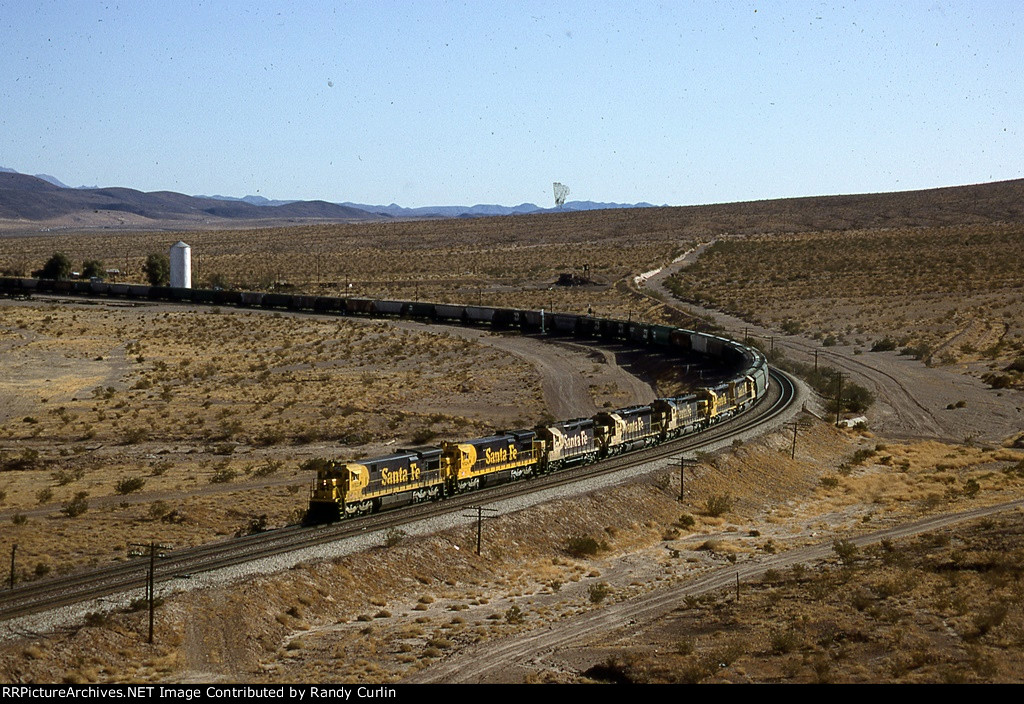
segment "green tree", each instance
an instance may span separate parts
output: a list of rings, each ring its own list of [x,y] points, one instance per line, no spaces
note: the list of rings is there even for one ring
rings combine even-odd
[[[46,263],[42,269],[33,272],[33,276],[39,278],[64,280],[70,278],[72,267],[71,261],[67,255],[63,253],[55,253]]]
[[[81,274],[83,278],[103,278],[105,273],[104,266],[102,262],[98,260],[87,260],[83,262]]]
[[[170,276],[170,269],[169,256],[162,254],[154,253],[148,255],[147,259],[143,267],[143,272],[145,273],[150,284],[154,286],[165,286],[169,284]]]

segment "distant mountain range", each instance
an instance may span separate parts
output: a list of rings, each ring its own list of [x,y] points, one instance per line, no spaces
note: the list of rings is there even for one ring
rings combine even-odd
[[[143,192],[128,188],[69,187],[56,178],[47,174],[27,175],[6,167],[0,167],[0,220],[47,223],[57,227],[101,227],[110,228],[230,226],[237,221],[258,221],[263,224],[306,222],[345,222],[378,220],[388,218],[428,218],[481,217],[562,211],[580,211],[610,208],[652,207],[649,203],[627,204],[576,201],[567,203],[560,209],[542,208],[530,202],[510,207],[501,205],[441,206],[406,208],[393,203],[387,206],[350,203],[331,203],[323,201],[277,200],[251,195],[236,197],[219,195],[207,196],[191,196],[169,191]]]
[[[515,206],[506,206],[491,204],[479,204],[471,206],[429,206],[413,208],[406,208],[393,203],[389,205],[374,205],[345,202],[338,204],[368,212],[397,218],[466,217],[482,217],[550,212],[582,211],[615,208],[629,208],[656,207],[649,203],[626,204],[585,201],[573,201],[565,203],[561,208],[543,208],[532,203],[525,203]],[[240,201],[259,206],[276,206],[290,203],[295,201],[272,200],[259,196],[249,195],[241,198],[213,195],[208,198],[230,201]]]
[[[568,202],[560,209],[545,209],[528,202],[514,207],[488,205],[406,208],[393,204],[386,206],[316,201],[271,200],[261,196],[192,196],[166,191],[148,193],[126,188],[68,188],[51,175],[28,176],[0,166],[0,228],[8,232],[20,230],[103,229],[134,231],[148,229],[178,230],[256,227],[331,222],[377,222],[394,219],[465,218],[552,212],[588,211],[609,208],[649,208],[680,221],[672,227],[682,232],[692,225],[703,233],[711,231],[750,233],[874,227],[927,226],[997,222],[1024,222],[1024,179],[903,192],[808,197],[679,207],[582,202]]]
[[[297,201],[265,207],[238,200],[195,197],[169,191],[143,192],[127,188],[68,188],[52,177],[21,174],[7,168],[0,168],[0,220],[51,222],[58,226],[142,227],[150,223],[154,226],[229,225],[233,222],[261,221],[286,222],[322,221],[339,222],[378,220],[385,217],[347,206],[318,201]]]

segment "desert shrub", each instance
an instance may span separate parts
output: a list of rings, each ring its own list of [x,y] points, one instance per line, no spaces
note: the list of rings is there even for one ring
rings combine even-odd
[[[87,500],[88,492],[82,491],[76,493],[75,497],[70,501],[62,505],[61,512],[70,517],[75,517],[85,513],[88,509],[89,505]]]
[[[401,543],[407,535],[406,531],[396,528],[390,528],[385,535],[384,546],[390,548],[395,546]]]
[[[931,352],[930,346],[924,343],[920,343],[916,345],[903,347],[900,351],[900,355],[907,355],[919,360],[927,359]]]
[[[855,544],[847,540],[843,539],[834,541],[833,545],[833,549],[843,564],[849,566],[855,563],[859,550]]]
[[[109,617],[107,614],[99,612],[90,612],[85,615],[84,620],[85,625],[89,627],[101,627],[106,626],[109,622]]]
[[[886,337],[882,339],[875,341],[871,348],[872,353],[873,352],[894,351],[897,347],[897,341],[889,337]]]
[[[148,610],[149,606],[149,600],[144,597],[143,597],[132,600],[129,605],[128,611],[133,612]],[[163,598],[157,596],[153,601],[154,608],[157,608],[163,605]]]
[[[972,622],[977,630],[977,636],[982,636],[1002,624],[1006,617],[1008,612],[1008,606],[1004,603],[995,603],[987,606],[972,617]]]
[[[259,445],[268,446],[282,443],[287,439],[287,435],[284,429],[279,426],[266,429],[255,438],[254,442]]]
[[[269,520],[267,514],[261,514],[260,516],[251,518],[248,524],[244,527],[236,532],[236,537],[242,537],[246,535],[253,535],[265,532],[268,528]]]
[[[116,493],[124,495],[141,490],[145,483],[145,479],[142,477],[127,477],[117,481],[115,488]]]
[[[153,476],[160,476],[166,473],[169,469],[173,467],[173,463],[167,460],[163,460],[158,462],[152,467],[151,471]]]
[[[591,602],[596,604],[601,602],[610,595],[612,590],[608,584],[604,582],[591,584],[588,589],[589,598]]]
[[[683,513],[677,521],[677,525],[681,528],[686,529],[691,528],[696,524],[696,519],[692,515],[688,513]]]
[[[12,523],[15,525],[23,525],[28,522],[27,516],[19,513],[15,513],[12,517]]]
[[[570,539],[566,546],[566,552],[575,557],[595,556],[602,548],[602,544],[595,539],[589,536],[577,536]]]
[[[34,469],[41,464],[40,455],[39,451],[32,448],[25,448],[18,457],[12,458],[8,458],[0,451],[0,470],[5,471],[14,471]]]
[[[986,383],[993,389],[1002,389],[1012,387],[1012,378],[1005,374],[988,373],[982,376],[982,380]]]
[[[862,413],[867,410],[874,402],[874,395],[866,388],[858,384],[850,382],[844,385],[842,396],[842,403],[845,411],[851,413]]]
[[[238,476],[236,471],[227,466],[220,466],[210,478],[210,483],[230,483]]]
[[[862,448],[855,451],[851,459],[851,464],[856,465],[862,464],[869,459],[875,454],[874,450],[866,448]]]
[[[716,494],[711,496],[706,500],[705,507],[705,514],[712,517],[718,517],[732,510],[733,504],[731,495],[727,493],[723,494]]]
[[[52,473],[51,476],[55,483],[59,486],[64,486],[80,479],[84,476],[84,470],[80,469],[74,470],[58,470]]]
[[[36,495],[37,503],[41,504],[45,504],[49,502],[53,497],[53,493],[52,489],[48,488],[44,488],[37,491]]]
[[[277,460],[268,460],[268,461],[253,471],[253,477],[262,477],[271,475],[275,473],[283,467],[283,461]]]
[[[969,498],[973,498],[979,493],[981,488],[979,483],[974,479],[968,479],[965,484],[963,491],[965,496]]]
[[[819,481],[820,485],[824,488],[828,489],[832,489],[836,488],[839,484],[838,478],[829,476],[827,477],[821,477]]]
[[[799,633],[792,629],[771,631],[770,642],[772,651],[777,654],[786,654],[798,650],[802,647],[803,643],[802,639]]]
[[[521,610],[517,605],[512,605],[505,613],[505,619],[508,624],[519,624],[524,622],[525,618]]]
[[[143,442],[149,438],[149,430],[141,427],[136,427],[126,430],[122,439],[122,444],[127,445],[137,444],[138,443]]]

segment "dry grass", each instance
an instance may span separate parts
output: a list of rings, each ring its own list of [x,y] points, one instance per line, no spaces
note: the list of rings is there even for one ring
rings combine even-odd
[[[536,216],[355,225],[326,225],[252,230],[175,233],[138,233],[128,240],[122,236],[95,233],[5,238],[0,270],[23,275],[39,267],[56,251],[65,251],[74,263],[94,258],[123,271],[122,280],[144,281],[141,268],[149,252],[166,252],[169,245],[181,237],[193,247],[193,281],[197,287],[216,278],[226,284],[250,290],[264,290],[282,284],[295,289],[332,295],[350,295],[530,307],[626,316],[630,306],[610,284],[668,261],[686,246],[670,214],[653,212],[638,218],[637,211],[614,211],[606,214],[582,213],[559,217]],[[584,267],[597,287],[552,287],[561,272],[584,273]]]
[[[643,632],[605,645],[614,654],[588,672],[597,679],[647,683],[737,682],[742,683],[947,683],[1020,682],[1024,677],[1019,651],[1024,629],[1024,591],[1021,585],[1021,542],[1024,520],[1018,512],[911,539],[887,542],[859,551],[851,567],[834,562],[818,567],[771,571],[758,583],[744,585],[739,602],[732,593],[721,593],[693,601]]]
[[[1019,224],[864,230],[776,235],[723,240],[707,250],[697,263],[676,276],[671,284],[682,299],[703,303],[788,332],[802,332],[831,344],[856,344],[866,349],[896,349],[936,364],[975,363],[978,374],[993,373],[1006,376],[1017,386],[1024,380],[1021,370],[1005,369],[1024,353],[1024,272],[1018,264],[1024,257],[1024,229]],[[712,276],[717,286],[706,286]]]
[[[386,444],[410,444],[427,432],[440,439],[485,435],[500,426],[530,425],[546,412],[534,368],[490,347],[442,333],[419,333],[375,323],[214,310],[197,312],[150,307],[62,306],[0,304],[1,353],[5,370],[0,393],[0,518],[6,525],[0,536],[0,551],[19,544],[20,579],[38,579],[37,564],[62,572],[84,563],[124,559],[127,542],[147,540],[155,533],[177,546],[196,544],[246,529],[252,517],[265,515],[271,527],[296,521],[306,504],[308,478],[298,470],[302,460],[315,456],[358,456],[385,451]],[[87,492],[88,510],[72,519],[59,510],[81,492]]]

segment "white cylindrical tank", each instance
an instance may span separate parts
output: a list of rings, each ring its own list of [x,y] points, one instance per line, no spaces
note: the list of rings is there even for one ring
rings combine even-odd
[[[180,288],[191,288],[191,247],[182,241],[179,241],[170,247],[169,259],[170,265],[170,286]]]

